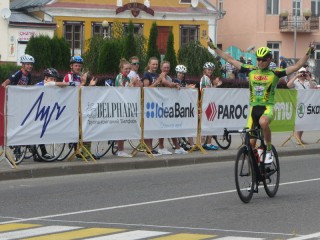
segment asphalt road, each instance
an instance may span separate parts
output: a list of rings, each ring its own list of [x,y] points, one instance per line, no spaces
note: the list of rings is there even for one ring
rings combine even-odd
[[[320,162],[317,155],[281,158],[281,185],[275,198],[268,198],[263,189],[255,195],[249,204],[243,204],[238,197],[235,188],[233,174],[233,162],[222,162],[178,167],[79,175],[6,181],[0,181],[1,202],[0,207],[0,223],[18,223],[39,224],[43,226],[74,226],[88,228],[116,228],[132,231],[140,230],[155,232],[164,232],[176,235],[188,233],[194,236],[207,236],[207,238],[189,238],[193,239],[216,239],[229,236],[233,239],[239,237],[261,239],[320,239],[320,208],[319,204],[320,192],[319,184],[320,178],[319,172]],[[2,238],[0,232],[0,239],[15,239],[13,238]],[[180,237],[170,239],[190,239]],[[317,235],[309,235],[317,233],[318,237],[308,238]]]

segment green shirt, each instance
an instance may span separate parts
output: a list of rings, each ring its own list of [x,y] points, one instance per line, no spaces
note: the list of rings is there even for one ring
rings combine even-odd
[[[243,64],[240,68],[248,73],[249,86],[250,94],[250,106],[259,106],[274,105],[274,101],[275,91],[280,78],[286,76],[286,69],[279,69],[281,68],[273,69],[259,69],[253,65]]]

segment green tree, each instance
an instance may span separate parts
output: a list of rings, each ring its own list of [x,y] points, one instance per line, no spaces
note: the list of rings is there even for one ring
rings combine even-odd
[[[130,21],[128,27],[128,31],[125,37],[124,48],[123,54],[122,55],[127,59],[128,59],[132,56],[138,55],[137,54],[137,50],[136,41],[134,37],[134,26],[132,22],[133,21]]]
[[[104,43],[105,42],[102,36],[96,35],[86,42],[88,49],[83,56],[85,65],[85,67],[93,73],[95,73],[99,72],[98,69],[98,63],[97,65],[98,60],[100,57],[101,50]]]
[[[148,46],[146,58],[146,60],[147,62],[150,57],[157,57],[160,61],[160,53],[158,49],[157,44],[158,31],[156,22],[153,22],[152,26],[150,30],[150,33],[148,41]]]
[[[51,57],[52,55],[51,63],[51,67],[53,67],[60,70],[65,70],[69,68],[69,61],[71,56],[69,47],[65,39],[63,38],[62,38],[55,37],[51,39]]]
[[[166,50],[164,60],[166,60],[170,62],[170,66],[171,66],[170,70],[170,74],[173,75],[175,74],[175,66],[177,65],[177,61],[176,54],[174,48],[174,36],[172,31],[171,30],[168,38]]]
[[[51,61],[52,57],[51,52],[51,40],[49,36],[45,35],[41,35],[36,37],[31,37],[28,43],[26,48],[25,53],[33,56],[35,59],[34,69],[37,70],[44,69],[51,66]]]
[[[188,69],[188,75],[194,76],[198,76],[200,77],[203,73],[203,65],[207,62],[213,62],[217,67],[217,62],[215,57],[208,51],[208,49],[203,46],[198,42],[190,42],[179,49],[178,54],[178,60],[179,64],[181,64],[185,65]],[[221,76],[220,69],[216,68],[213,74],[216,76]]]

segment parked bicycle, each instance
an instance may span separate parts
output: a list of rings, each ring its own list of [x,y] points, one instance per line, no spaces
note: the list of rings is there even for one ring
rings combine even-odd
[[[240,198],[244,203],[248,203],[252,199],[253,193],[258,193],[259,185],[262,183],[266,192],[269,197],[274,197],[278,191],[280,179],[280,168],[278,155],[275,147],[272,145],[273,158],[273,162],[270,164],[266,164],[264,163],[266,155],[266,144],[265,144],[261,129],[251,129],[246,128],[238,130],[229,130],[225,129],[224,134],[228,135],[232,133],[240,133],[245,134],[244,141],[244,145],[239,149],[235,163],[235,167],[234,171],[235,177],[235,181],[237,192]],[[250,138],[256,138],[260,143],[258,150],[252,147],[250,143]]]

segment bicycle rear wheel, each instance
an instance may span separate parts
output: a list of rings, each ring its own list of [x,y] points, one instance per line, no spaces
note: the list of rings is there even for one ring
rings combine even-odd
[[[264,188],[268,196],[272,198],[273,197],[275,196],[277,192],[279,187],[280,177],[280,168],[278,155],[276,150],[274,146],[272,146],[272,149],[274,157],[273,161],[270,165],[266,165],[264,168],[264,172],[265,178],[263,182]]]
[[[216,135],[212,136],[215,141],[220,148],[224,150],[228,149],[230,147],[231,143],[231,135],[228,134],[227,136],[223,135]]]
[[[98,142],[92,142],[92,146],[93,152],[94,152],[96,156],[100,157],[100,158],[104,156],[108,153],[112,146],[112,142],[114,141],[100,141]]]
[[[254,192],[255,178],[255,174],[247,148],[245,146],[239,149],[235,163],[235,170],[234,172],[235,176],[235,180],[237,192],[240,198],[244,203],[248,203],[252,198]]]
[[[144,152],[145,151],[145,147],[141,145],[141,140],[139,139],[131,139],[127,141],[129,142],[129,143],[132,148],[140,152]],[[159,140],[157,139],[153,139],[152,144],[153,149],[150,150],[153,150],[157,148],[159,144]]]
[[[112,148],[111,148],[113,156],[114,155],[116,155],[118,151],[118,148],[117,141],[112,141],[111,144]]]
[[[10,155],[11,159],[12,158],[16,165],[20,164],[23,160],[26,153],[26,149],[27,149],[25,145],[22,145],[18,146],[10,146],[6,148],[6,155],[5,155],[8,160]]]
[[[58,156],[57,161],[62,161],[66,159],[71,153],[72,152],[74,151],[74,146],[78,145],[76,144],[78,143],[65,143],[65,146],[63,151],[59,157]]]
[[[64,151],[65,145],[64,143],[58,144],[44,144],[45,150],[48,154],[45,156],[42,155],[41,147],[40,145],[36,145],[36,151],[38,155],[41,160],[47,162],[51,162],[59,158],[60,156],[63,152]]]

